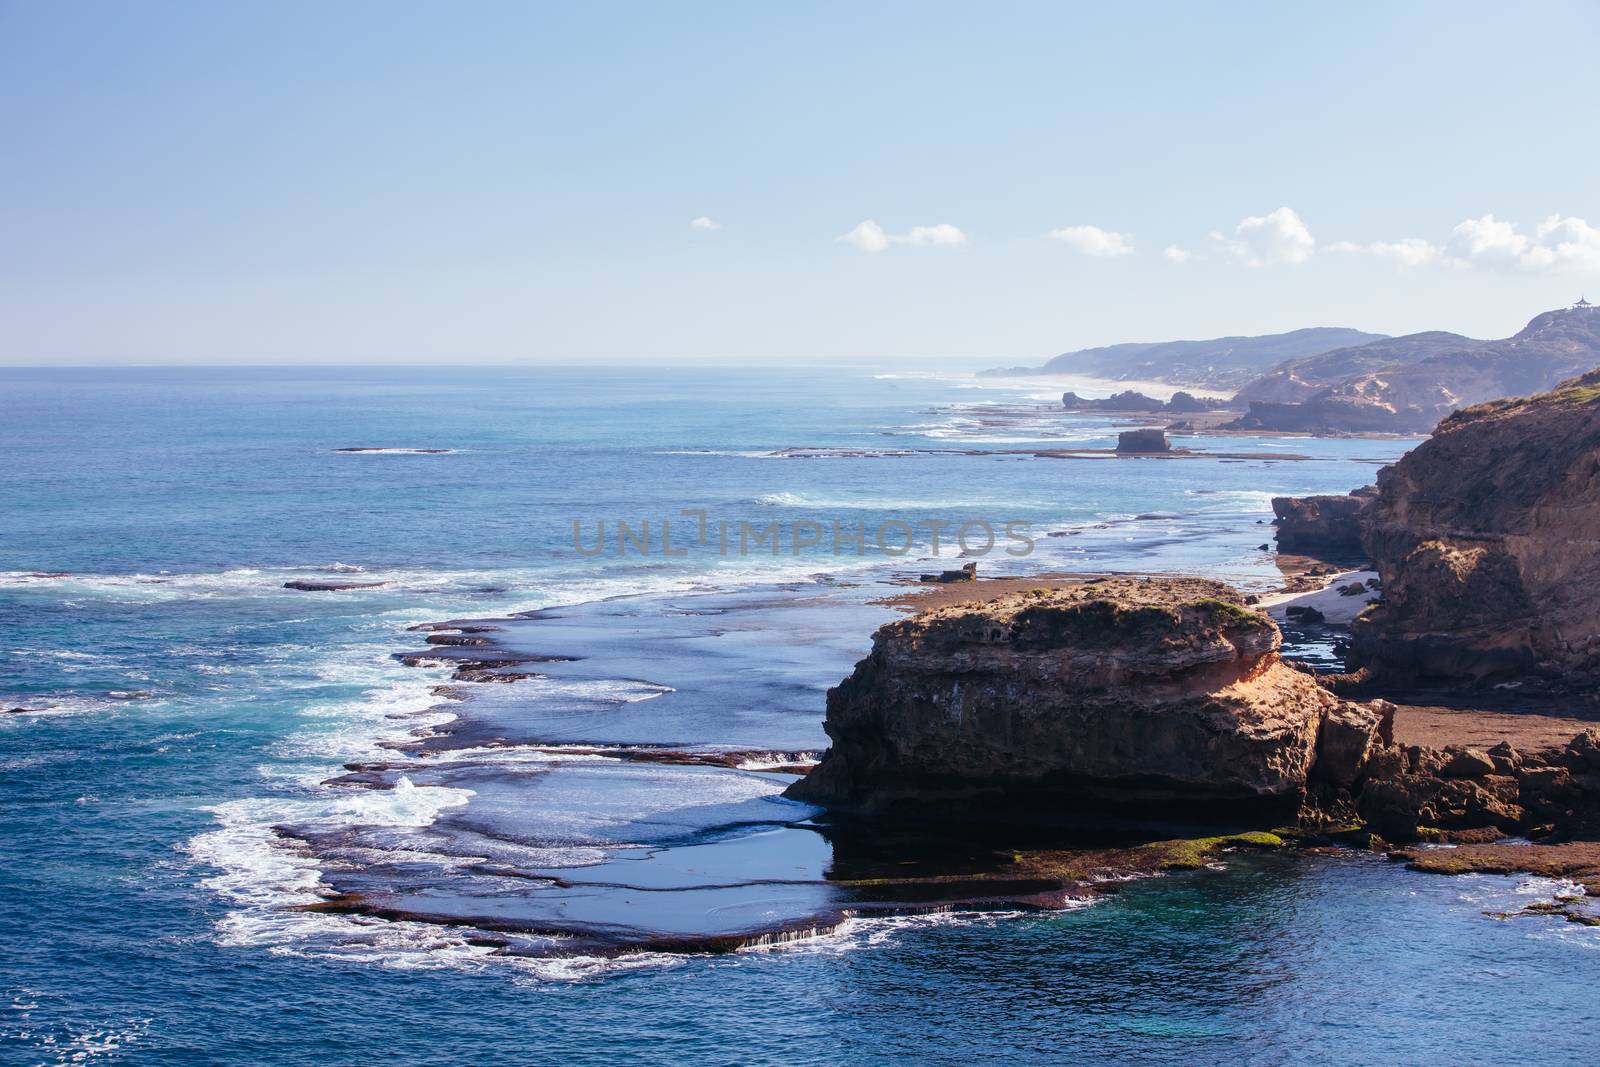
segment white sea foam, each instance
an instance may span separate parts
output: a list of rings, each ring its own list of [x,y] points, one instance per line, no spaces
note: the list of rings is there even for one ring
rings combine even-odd
[[[95,695],[85,694],[49,694],[45,695],[0,696],[0,708],[6,709],[0,716],[0,722],[40,720],[61,717],[86,716],[131,709],[150,710],[167,706],[169,701],[155,698],[135,700],[114,697],[108,694]]]
[[[227,945],[276,948],[304,947],[312,940],[326,941],[347,934],[360,935],[367,923],[345,916],[328,916],[289,910],[293,905],[315,903],[329,892],[315,857],[284,841],[273,828],[286,823],[323,831],[353,826],[426,827],[441,811],[467,803],[473,791],[444,787],[416,787],[403,775],[392,790],[323,790],[305,796],[239,799],[206,808],[222,825],[191,839],[184,848],[194,860],[220,871],[201,882],[234,906],[217,924],[218,942]]]
[[[263,794],[208,807],[217,824],[183,846],[193,861],[208,868],[199,877],[230,906],[214,931],[219,942],[285,953],[354,957],[394,967],[472,967],[503,964],[542,980],[580,980],[621,969],[675,965],[679,958],[646,954],[618,959],[535,959],[467,943],[467,934],[426,924],[292,910],[292,905],[318,902],[328,890],[318,858],[273,830],[284,823],[328,832],[356,826],[402,830],[427,848],[426,830],[441,813],[469,801],[471,790],[415,783],[403,774],[394,789],[360,789],[323,786],[347,761],[395,762],[402,757],[382,744],[449,721],[454,713],[431,692],[449,670],[403,668],[387,655],[404,640],[404,626],[482,607],[459,592],[491,581],[510,590],[494,610],[500,613],[632,595],[658,595],[697,590],[744,588],[827,574],[905,566],[908,557],[722,559],[703,572],[557,576],[535,571],[365,571],[371,578],[393,581],[391,588],[339,594],[350,619],[351,642],[333,647],[288,644],[264,650],[259,664],[198,663],[198,667],[259,673],[279,699],[298,700],[302,725],[281,741],[261,767]],[[82,598],[303,597],[280,586],[285,577],[317,568],[237,568],[211,573],[40,578],[16,573],[0,575],[0,584],[32,585],[46,582]],[[545,679],[532,683],[552,695],[623,702],[648,701],[671,690],[642,681]],[[490,758],[510,764],[611,759],[602,754],[544,753],[526,748],[454,752],[454,759]],[[773,782],[753,776],[729,787],[765,794],[774,790]],[[446,867],[471,858],[423,852],[416,859]],[[561,947],[548,939],[530,939],[520,947],[536,953]],[[216,649],[169,650],[198,660],[215,655]],[[356,687],[359,693],[331,699],[326,692]]]
[[[122,1059],[136,1043],[145,1038],[153,1021],[151,1017],[136,1018],[123,1023],[54,1029],[46,1023],[28,1024],[32,1011],[23,1012],[22,1025],[11,1023],[0,1031],[0,1036],[13,1037],[20,1042],[32,1045],[46,1058],[35,1062],[61,1064],[83,1064]]]
[[[449,614],[478,614],[490,610],[497,615],[606,600],[621,596],[654,596],[786,581],[815,574],[884,565],[883,558],[785,555],[781,557],[731,556],[709,560],[701,571],[630,570],[607,574],[584,570],[554,571],[544,568],[476,569],[367,569],[362,578],[383,584],[378,587],[322,593],[284,589],[283,582],[328,569],[326,564],[295,568],[236,568],[223,571],[145,574],[76,574],[43,579],[33,572],[0,572],[0,587],[106,603],[140,603],[216,599],[292,599],[347,608],[351,616],[382,614],[387,619],[435,620]],[[174,649],[173,654],[217,655],[216,649]],[[481,596],[485,588],[499,591],[491,610]],[[115,662],[107,657],[84,659],[87,664]],[[69,653],[78,657],[95,657],[95,653]],[[271,626],[279,629],[287,620],[276,620]]]
[[[1025,918],[1041,918],[1051,913],[1016,910],[978,910],[951,908],[906,915],[858,916],[847,918],[840,926],[776,940],[770,944],[756,945],[738,950],[738,955],[759,954],[782,948],[786,953],[836,955],[881,946],[907,934],[954,926],[992,927]],[[1066,901],[1060,911],[1077,910],[1095,903],[1094,897]]]
[[[760,506],[806,508],[822,511],[835,510],[923,511],[932,509],[967,510],[979,507],[1013,507],[1054,506],[1058,501],[1038,502],[1020,501],[1013,497],[989,497],[974,495],[955,497],[914,498],[908,497],[877,497],[857,498],[790,492],[778,492],[757,496],[754,502]]]
[[[724,450],[702,449],[682,449],[678,450],[661,450],[651,453],[656,455],[701,456],[713,456],[758,459],[784,458],[778,453],[772,450]]]
[[[1201,490],[1189,489],[1184,491],[1186,495],[1200,497],[1204,502],[1202,510],[1209,511],[1270,511],[1274,494],[1265,491],[1245,490]]]

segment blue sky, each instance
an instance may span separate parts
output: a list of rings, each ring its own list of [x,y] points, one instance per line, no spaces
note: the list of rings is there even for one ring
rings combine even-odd
[[[1344,325],[1393,333],[1434,328],[1503,337],[1540,310],[1600,292],[1600,4],[693,4],[103,3],[0,0],[0,363],[237,362],[881,363],[980,366],[1038,360],[1079,345]]]

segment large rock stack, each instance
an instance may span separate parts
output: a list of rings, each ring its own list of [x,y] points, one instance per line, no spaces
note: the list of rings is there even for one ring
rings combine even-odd
[[[1343,701],[1279,657],[1280,631],[1224,584],[1204,580],[1121,578],[1018,593],[936,609],[880,627],[871,654],[828,696],[826,729],[834,744],[821,762],[786,794],[844,815],[1078,826],[1140,821],[1153,828],[1207,823],[1261,829],[1293,824],[1319,832],[1362,825],[1389,841],[1484,839],[1511,833],[1600,835],[1600,730],[1580,734],[1564,746],[1541,750],[1403,745],[1396,741],[1393,704]]]
[[[1270,619],[1245,607],[1237,590],[1201,579],[1109,579],[1061,589],[1011,593],[986,602],[953,605],[887,624],[875,634],[873,651],[828,697],[826,728],[833,745],[819,766],[788,794],[838,810],[927,812],[987,801],[1010,819],[1065,820],[1124,812],[1176,821],[1292,816],[1303,798],[1324,718],[1347,705],[1279,658],[1280,633]]]
[[[1364,487],[1344,496],[1275,497],[1270,501],[1275,515],[1276,541],[1280,551],[1311,556],[1334,558],[1360,558],[1363,554],[1361,517],[1376,495],[1376,487]]]

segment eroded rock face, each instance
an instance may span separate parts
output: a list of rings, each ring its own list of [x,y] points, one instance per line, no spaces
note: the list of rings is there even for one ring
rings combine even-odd
[[[1363,553],[1360,517],[1376,495],[1376,487],[1365,487],[1343,496],[1278,497],[1272,499],[1278,547],[1282,551],[1321,557],[1338,558],[1360,557]]]
[[[1506,742],[1489,748],[1404,746],[1395,741],[1393,704],[1344,701],[1278,658],[1280,635],[1270,619],[1247,610],[1231,587],[1202,579],[1124,579],[1020,593],[933,610],[880,628],[871,654],[828,697],[829,753],[786,794],[846,814],[1072,826],[1133,819],[1162,824],[1232,823],[1260,828],[1296,824],[1308,833],[1346,833],[1353,824],[1389,842],[1488,840],[1515,833],[1552,839],[1600,837],[1600,729],[1584,732],[1559,747],[1520,751]]]
[[[1600,678],[1600,372],[1593,372],[1550,393],[1463,410],[1443,422],[1434,436],[1380,475],[1378,496],[1362,518],[1363,542],[1382,579],[1384,601],[1356,622],[1350,661],[1380,679],[1473,682],[1534,674],[1587,685]]]
[[[1163,410],[1165,406],[1163,401],[1133,390],[1126,390],[1105,398],[1086,398],[1070,391],[1063,394],[1062,403],[1065,408],[1076,410],[1119,412],[1151,412]]]
[[[1166,402],[1133,390],[1126,390],[1105,398],[1085,398],[1071,391],[1065,392],[1062,397],[1063,407],[1073,410],[1111,412],[1142,412],[1195,413],[1225,409],[1229,401],[1212,398],[1200,398],[1186,391],[1178,391]]]
[[[1119,433],[1116,451],[1123,454],[1158,453],[1170,451],[1170,446],[1164,431],[1160,429],[1136,429]]]
[[[1111,579],[1069,588],[1009,594],[988,602],[948,606],[889,624],[877,631],[872,652],[828,697],[826,728],[833,745],[818,767],[787,794],[840,811],[929,810],[991,804],[1016,817],[1056,822],[1120,812],[1183,821],[1292,814],[1302,800],[1324,716],[1345,704],[1278,657],[1280,633],[1269,619],[1245,608],[1238,592],[1220,583],[1197,579]]]
[[[1376,741],[1356,782],[1336,796],[1326,791],[1312,798],[1326,809],[1338,807],[1337,800],[1351,804],[1369,829],[1390,841],[1403,843],[1423,839],[1468,840],[1474,833],[1507,834],[1540,834],[1557,838],[1594,838],[1600,830],[1600,767],[1600,731],[1588,730],[1558,748],[1520,752],[1505,742],[1486,751],[1458,745],[1441,750],[1417,746],[1407,748]]]

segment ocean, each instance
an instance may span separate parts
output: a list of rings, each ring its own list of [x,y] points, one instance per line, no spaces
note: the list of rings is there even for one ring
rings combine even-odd
[[[898,580],[976,559],[982,572],[1157,571],[1218,576],[1259,592],[1277,583],[1269,543],[1272,495],[1348,491],[1413,445],[1409,440],[1178,438],[1205,457],[1107,459],[1117,420],[1061,412],[1050,383],[833,369],[1,369],[0,710],[0,773],[0,1063],[766,1063],[1591,1061],[1600,1047],[1600,932],[1551,917],[1488,918],[1557,888],[1535,877],[1420,875],[1367,854],[1233,854],[1218,868],[1140,881],[1066,911],[865,915],[804,929],[831,906],[819,874],[838,858],[783,789],[778,756],[821,749],[822,696],[866,650]],[[513,684],[451,685],[451,664],[427,657],[430,623],[481,619],[538,660]],[[768,919],[799,934],[733,953],[655,951],[641,935],[750,930]],[[627,761],[626,746],[751,753],[739,767]],[[338,891],[395,900],[396,916],[302,909]],[[520,918],[556,934],[508,934]]]

